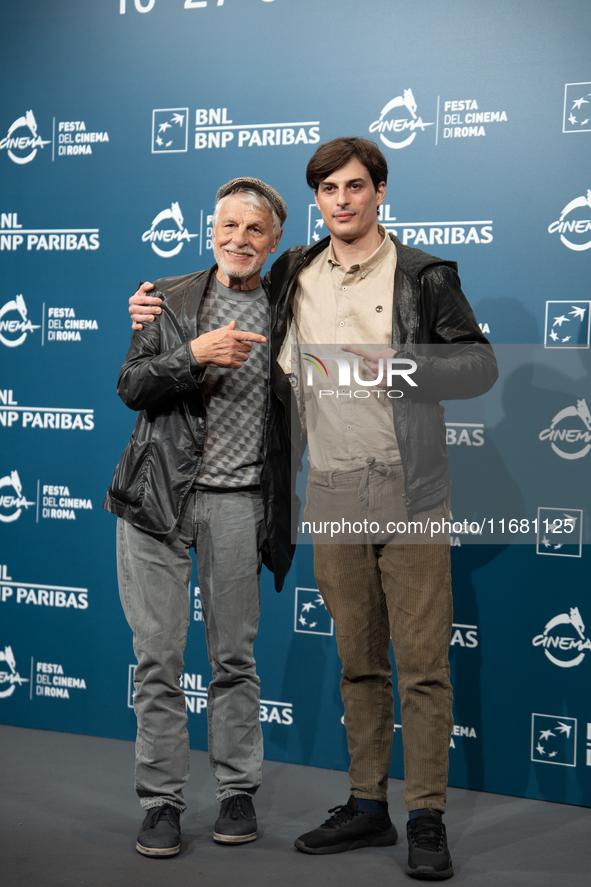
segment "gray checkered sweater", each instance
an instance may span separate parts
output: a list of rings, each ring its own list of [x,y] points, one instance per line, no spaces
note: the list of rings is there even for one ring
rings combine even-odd
[[[260,484],[264,422],[267,399],[269,353],[267,344],[252,343],[252,351],[241,369],[208,367],[201,386],[207,410],[207,433],[201,468],[196,482],[199,487],[241,488]],[[269,337],[269,308],[267,296],[261,284],[253,291],[237,291],[224,286],[214,277],[211,285],[201,304],[198,319],[198,335],[220,328],[235,320],[236,329],[260,334]]]

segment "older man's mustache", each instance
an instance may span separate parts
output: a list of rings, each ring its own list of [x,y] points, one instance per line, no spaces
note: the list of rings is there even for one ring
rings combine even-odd
[[[256,252],[250,249],[242,247],[243,248],[236,247],[231,243],[221,247],[222,251],[239,253],[237,254],[241,255],[245,255],[249,256],[254,257],[256,256]]]

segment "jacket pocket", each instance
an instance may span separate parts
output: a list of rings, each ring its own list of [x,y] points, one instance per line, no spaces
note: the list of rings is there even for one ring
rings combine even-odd
[[[115,470],[109,493],[116,499],[134,505],[140,505],[143,498],[146,478],[152,459],[152,444],[151,440],[138,441],[132,436]]]

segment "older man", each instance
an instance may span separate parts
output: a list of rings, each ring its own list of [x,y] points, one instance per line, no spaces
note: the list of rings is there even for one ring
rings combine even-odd
[[[259,684],[252,650],[259,622],[259,576],[263,560],[274,571],[276,589],[280,589],[294,553],[289,531],[290,488],[288,427],[269,384],[268,336],[270,305],[259,274],[269,254],[276,250],[287,213],[284,201],[276,191],[259,180],[242,178],[228,183],[217,192],[212,239],[217,266],[195,274],[156,281],[155,290],[165,301],[156,321],[134,335],[119,377],[118,393],[129,408],[140,411],[131,439],[115,471],[103,508],[118,515],[117,554],[121,602],[133,633],[136,658],[134,703],[138,724],[135,783],[145,816],[135,848],[150,857],[174,856],[180,850],[180,814],[186,807],[182,792],[189,775],[189,742],[184,694],[179,686],[189,618],[190,547],[196,551],[208,650],[213,675],[208,694],[209,753],[221,807],[214,831],[215,842],[237,844],[257,839],[257,825],[252,799],[260,784],[263,752],[259,713]]]

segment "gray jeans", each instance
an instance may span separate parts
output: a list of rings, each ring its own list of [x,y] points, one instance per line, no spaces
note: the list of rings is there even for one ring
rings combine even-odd
[[[187,807],[182,792],[189,775],[189,743],[185,697],[180,685],[190,613],[188,589],[192,567],[190,547],[196,551],[209,658],[213,674],[207,702],[210,762],[218,784],[216,795],[219,801],[239,792],[255,793],[260,784],[263,750],[259,713],[259,684],[253,652],[260,611],[259,577],[261,568],[261,548],[265,538],[262,500],[258,494],[248,493],[192,491],[175,528],[168,536],[152,536],[119,519],[117,529],[117,558],[120,595],[126,618],[133,632],[134,651],[138,662],[134,677],[137,724],[135,787],[144,810],[168,802],[182,811]]]

